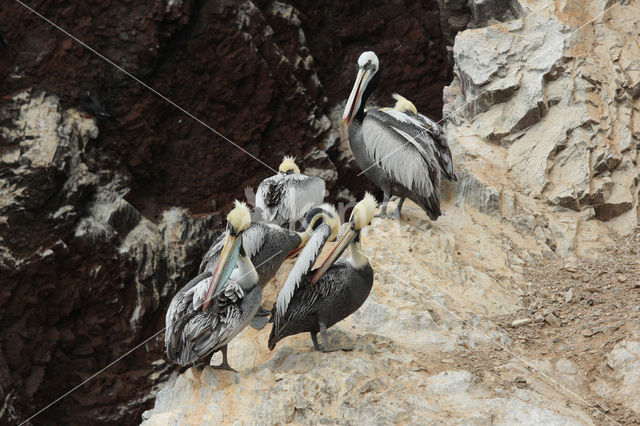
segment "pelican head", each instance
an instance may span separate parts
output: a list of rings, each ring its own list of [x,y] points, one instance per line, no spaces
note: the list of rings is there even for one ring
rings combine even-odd
[[[332,231],[327,241],[333,241],[336,239],[340,229],[340,218],[334,206],[328,203],[324,203],[310,209],[303,218],[299,234],[301,238],[301,244],[288,255],[289,258],[294,255],[306,245],[314,230],[323,223],[328,225]]]
[[[411,112],[414,114],[418,113],[416,108],[414,104],[410,101],[404,97],[396,93],[392,94],[392,96],[396,101],[395,106],[394,104],[394,109],[403,112]]]
[[[379,71],[379,63],[378,58],[374,52],[370,51],[366,51],[359,56],[358,63],[358,73],[353,88],[346,104],[343,116],[343,122],[349,127],[362,105],[363,99],[367,96],[363,96],[369,84],[373,79],[374,75]]]
[[[295,161],[295,157],[288,156],[284,156],[282,161],[279,167],[279,172],[285,174],[300,174],[300,170],[296,164]]]
[[[359,242],[359,238],[361,230],[370,224],[374,216],[377,204],[374,196],[370,193],[366,192],[362,200],[354,207],[349,220],[347,229],[336,246],[331,252],[327,258],[316,271],[310,282],[312,284],[316,283],[322,276],[342,254],[351,243],[355,242]]]
[[[211,302],[222,290],[226,282],[235,268],[242,248],[242,234],[251,224],[251,214],[247,205],[243,202],[236,200],[233,208],[227,216],[226,236],[223,247],[221,252],[206,294],[205,300],[203,304],[203,311],[207,308]]]

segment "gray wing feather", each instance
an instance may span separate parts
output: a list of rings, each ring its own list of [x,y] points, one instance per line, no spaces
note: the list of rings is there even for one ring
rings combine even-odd
[[[242,235],[243,241],[243,245],[246,255],[251,260],[259,250],[260,250],[264,243],[267,232],[266,227],[270,225],[255,223],[245,230]]]
[[[225,286],[223,291],[216,299],[212,309],[205,313],[195,316],[185,325],[182,335],[186,350],[182,351],[190,358],[199,359],[228,342],[239,332],[237,325],[242,313],[239,307],[240,302],[244,297],[244,293],[238,284],[232,281]]]
[[[300,220],[311,207],[323,203],[325,192],[325,182],[321,178],[299,174],[293,174],[285,175],[279,174],[264,180],[259,186],[256,195],[256,207],[262,210],[266,222],[281,225],[288,222],[294,222]]]
[[[417,117],[423,124],[423,128],[427,131],[418,138],[424,143],[429,143],[432,141],[436,143],[436,147],[435,151],[439,165],[440,164],[442,174],[448,181],[457,181],[458,177],[455,170],[451,152],[444,129],[437,123],[418,112]]]
[[[173,359],[175,358],[171,355],[176,353],[180,339],[182,326],[189,318],[194,294],[197,289],[199,284],[207,282],[207,278],[211,277],[211,273],[206,272],[198,275],[183,287],[173,298],[166,314],[165,321],[166,330],[165,331],[165,343],[169,357]]]
[[[246,295],[240,286],[234,281],[228,282],[223,291],[210,306],[205,313],[201,311],[201,302],[195,305],[194,295],[201,291],[200,287],[206,287],[207,279],[212,274],[206,273],[198,276],[183,288],[174,298],[167,312],[165,337],[165,341],[168,357],[182,365],[194,362],[225,345],[246,326],[259,306],[261,298],[261,292],[256,293],[255,300],[250,301],[251,306],[243,306]]]
[[[290,222],[294,222],[303,218],[306,212],[310,210],[313,206],[319,205],[323,202],[325,193],[325,183],[323,179],[317,177],[300,174],[287,175],[283,184],[284,188],[283,195],[280,207],[280,214]]]
[[[388,113],[401,113],[395,110],[385,111],[376,110],[368,112],[363,122],[362,129],[366,149],[373,160],[392,178],[409,189],[428,198],[439,199],[438,191],[440,176],[440,168],[435,156],[433,145],[420,143],[407,132],[407,127],[401,121],[392,119],[393,115]],[[412,121],[418,121],[409,117]]]
[[[274,309],[274,328],[277,329],[288,308],[290,302],[296,290],[297,290],[313,267],[325,244],[331,234],[331,228],[326,224],[321,224],[313,233],[294,265],[277,297]]]
[[[442,175],[447,179],[453,181],[457,181],[457,177],[453,163],[452,156],[444,130],[440,125],[422,114],[415,114],[409,111],[403,112],[391,109],[379,112],[379,118],[384,121],[395,127],[399,127],[414,140],[417,144],[422,146],[429,151],[433,153],[439,165]]]
[[[264,218],[267,223],[274,223],[278,220],[277,215],[278,214],[277,205],[281,196],[277,192],[277,188],[281,185],[284,175],[278,174],[265,179],[261,182],[257,189],[255,202],[257,208],[261,210]]]

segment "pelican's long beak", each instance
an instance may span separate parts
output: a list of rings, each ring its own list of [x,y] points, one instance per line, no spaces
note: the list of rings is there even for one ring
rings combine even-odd
[[[360,68],[358,72],[357,77],[350,95],[345,107],[343,115],[343,122],[349,127],[351,124],[355,115],[359,108],[362,99],[362,95],[368,83],[371,73],[371,71]]]
[[[290,252],[288,254],[285,259],[289,259],[297,255],[304,246],[304,244],[301,244],[300,246],[294,249]]]
[[[221,291],[223,289],[226,282],[237,265],[238,257],[242,242],[242,236],[234,236],[227,232],[227,236],[212,278],[209,285],[203,305],[203,312],[208,307],[211,302]]]
[[[354,231],[350,225],[337,244],[330,253],[329,255],[321,265],[316,271],[310,281],[311,285],[315,284],[326,272],[337,260],[356,237],[358,232]]]

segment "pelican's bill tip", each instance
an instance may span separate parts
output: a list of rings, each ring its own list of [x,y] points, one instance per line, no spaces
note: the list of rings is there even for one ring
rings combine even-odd
[[[376,70],[377,70],[379,65],[379,61],[377,55],[372,51],[365,51],[359,56],[358,61],[358,65],[359,67],[363,67],[368,63],[370,63],[375,66]]]

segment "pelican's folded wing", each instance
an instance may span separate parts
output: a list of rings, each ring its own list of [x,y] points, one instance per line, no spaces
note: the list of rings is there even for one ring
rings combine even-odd
[[[313,207],[322,203],[325,195],[325,183],[323,179],[317,177],[300,174],[292,174],[286,176],[283,185],[284,188],[280,206],[280,214],[291,222],[299,220]]]
[[[322,224],[314,230],[312,235],[299,256],[277,297],[272,313],[274,324],[274,329],[278,329],[281,321],[287,310],[290,302],[295,292],[305,281],[314,264],[331,234],[331,228],[326,224]]]
[[[444,129],[437,123],[420,113],[416,115],[411,112],[407,112],[407,116],[414,117],[420,121],[424,130],[424,134],[421,134],[417,139],[423,143],[429,144],[427,143],[435,142],[434,150],[443,176],[450,181],[457,181],[458,179],[454,166],[451,152]]]
[[[362,130],[366,149],[373,162],[377,163],[392,179],[429,200],[439,206],[439,195],[436,189],[439,185],[440,177],[440,167],[436,155],[434,142],[424,143],[417,136],[425,130],[419,126],[419,121],[410,117],[406,114],[395,110],[372,110],[367,113],[363,121]]]
[[[194,295],[199,287],[198,286],[201,282],[205,282],[212,275],[208,271],[198,275],[183,287],[173,298],[166,314],[165,321],[165,342],[167,353],[170,359],[175,359],[177,351],[177,347],[184,326],[192,316],[193,312],[192,305]]]

